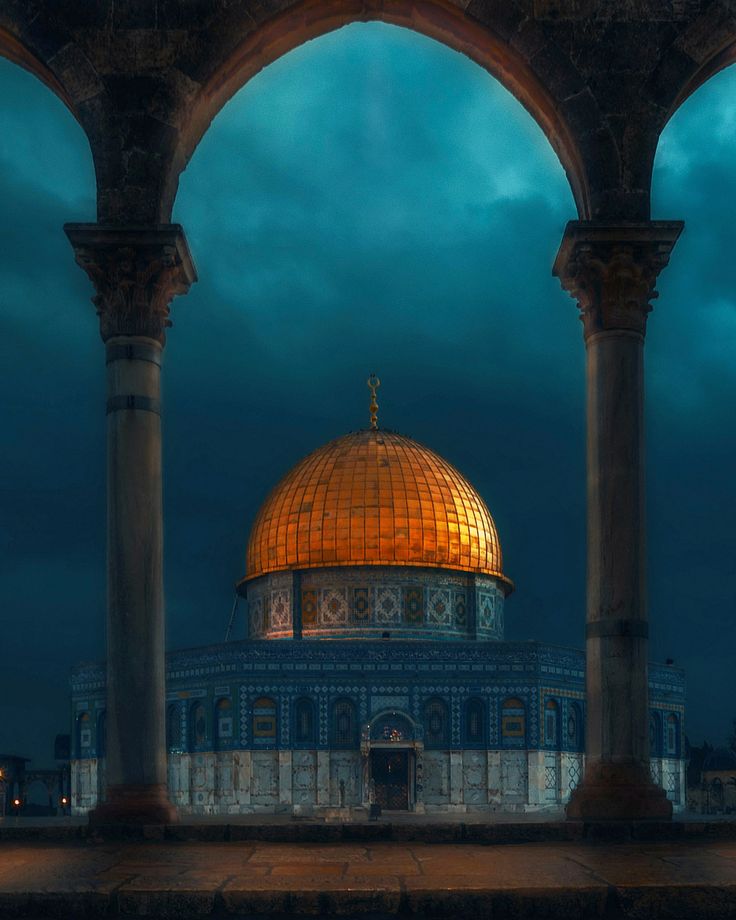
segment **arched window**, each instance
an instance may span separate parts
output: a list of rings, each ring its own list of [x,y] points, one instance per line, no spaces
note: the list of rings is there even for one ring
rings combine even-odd
[[[667,716],[666,731],[666,753],[669,755],[676,755],[678,747],[678,718],[673,712]]]
[[[257,699],[253,705],[253,737],[256,742],[267,743],[275,741],[277,732],[277,712],[275,699],[263,697]]]
[[[440,748],[448,745],[448,709],[446,703],[437,697],[426,702],[424,709],[424,724],[425,746],[429,748]]]
[[[464,728],[465,740],[468,745],[479,746],[481,747],[485,745],[485,706],[482,700],[477,698],[472,698],[466,702],[465,706],[464,721]]]
[[[313,700],[306,698],[300,698],[295,702],[294,723],[294,735],[296,743],[301,744],[312,744],[315,740],[315,709]]]
[[[202,750],[206,743],[206,713],[204,705],[199,702],[195,702],[190,709],[189,738],[189,747],[191,751]]]
[[[555,699],[547,699],[545,706],[544,731],[545,741],[545,745],[553,747],[558,747],[558,741],[559,706]]]
[[[182,714],[181,703],[176,702],[171,704],[167,707],[166,720],[166,727],[167,749],[170,751],[176,751],[180,752],[182,749],[182,728],[181,724],[182,718]]]
[[[578,703],[571,701],[568,705],[567,736],[568,747],[574,750],[582,750],[582,712]]]
[[[662,724],[660,714],[656,712],[650,712],[649,721],[649,744],[651,757],[660,757],[662,753]]]
[[[97,724],[97,758],[106,758],[106,742],[107,738],[106,733],[106,710],[102,710],[98,715]]]
[[[91,738],[91,720],[90,713],[85,711],[81,713],[77,716],[77,729],[76,733],[77,749],[77,757],[90,757],[90,752],[92,739]]]
[[[502,703],[501,714],[501,730],[503,747],[524,747],[526,736],[526,719],[524,702],[517,698],[508,698]]]
[[[356,745],[357,729],[357,722],[355,705],[350,699],[339,699],[333,704],[332,715],[332,726],[333,744],[340,746],[352,746]]]
[[[215,705],[215,749],[227,748],[232,744],[233,732],[232,700],[228,697],[223,697],[218,700]]]

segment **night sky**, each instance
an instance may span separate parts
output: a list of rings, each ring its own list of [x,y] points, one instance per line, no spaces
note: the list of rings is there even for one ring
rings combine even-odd
[[[429,445],[458,467],[482,493],[498,525],[508,574],[518,587],[506,606],[507,639],[536,639],[583,647],[585,559],[584,350],[576,307],[550,273],[566,221],[577,217],[566,177],[540,129],[515,99],[477,65],[429,39],[391,26],[356,24],[302,46],[254,78],[219,114],[183,175],[173,217],[186,231],[201,281],[174,303],[164,371],[165,577],[170,648],[222,641],[253,515],[271,485],[301,457],[335,436],[368,425],[368,373],[380,374],[380,423]],[[0,750],[52,762],[54,734],[69,730],[68,673],[74,662],[104,657],[105,421],[104,353],[87,278],[75,264],[61,224],[95,219],[93,167],[85,136],[64,106],[32,76],[0,60],[0,493]],[[646,342],[651,658],[671,657],[688,672],[689,706],[685,728],[692,743],[723,741],[735,714],[736,428],[736,259],[733,252],[736,191],[736,71],[724,71],[685,103],[663,135],[655,170],[653,217],[686,220],[686,229],[663,275]],[[244,636],[242,609],[235,633]]]

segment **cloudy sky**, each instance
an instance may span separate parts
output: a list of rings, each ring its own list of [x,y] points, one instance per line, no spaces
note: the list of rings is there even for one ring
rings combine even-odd
[[[164,433],[167,609],[169,647],[221,641],[229,615],[233,583],[243,574],[245,541],[256,509],[275,480],[309,450],[368,421],[367,373],[380,374],[380,421],[443,453],[479,488],[497,521],[508,571],[518,589],[507,605],[507,637],[582,645],[584,614],[584,348],[576,308],[549,273],[566,221],[576,216],[565,175],[539,128],[509,93],[476,65],[429,39],[385,25],[358,23],[299,48],[254,78],[217,117],[182,178],[174,215],[185,227],[201,278],[188,296],[175,302],[166,352]],[[94,178],[86,138],[64,107],[31,76],[0,60],[0,384],[3,413],[0,443],[0,749],[50,762],[54,733],[68,730],[67,682],[70,665],[104,654],[104,358],[86,277],[75,265],[61,225],[68,220],[94,220]],[[736,191],[736,72],[725,71],[688,101],[666,129],[657,159],[653,217],[686,219],[686,230],[662,279],[647,339],[649,576],[652,658],[672,657],[688,671],[688,733],[692,742],[723,740],[736,710],[734,701],[736,454],[736,267],[733,220]]]

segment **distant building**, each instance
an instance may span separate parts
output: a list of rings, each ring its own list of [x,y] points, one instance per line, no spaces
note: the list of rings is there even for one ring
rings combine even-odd
[[[710,751],[705,757],[702,768],[699,803],[701,812],[712,814],[736,812],[736,752],[729,748],[721,747]]]
[[[248,544],[246,576],[238,589],[247,602],[247,639],[170,653],[167,664],[167,725],[170,797],[183,813],[224,814],[247,812],[323,811],[379,804],[385,809],[421,812],[531,810],[563,805],[582,776],[585,715],[584,652],[554,645],[504,642],[504,607],[513,586],[503,571],[501,549],[493,519],[480,495],[456,469],[429,449],[404,436],[373,427],[336,439],[299,462],[271,492],[257,515]],[[72,679],[72,811],[81,814],[94,807],[105,786],[105,675],[103,663],[76,667]],[[649,666],[651,771],[678,809],[684,805],[685,763],[683,754],[684,674],[674,666]]]
[[[33,769],[28,766],[30,759],[14,755],[0,755],[0,817],[11,815],[34,816],[47,816],[61,814],[69,811],[70,802],[68,764],[60,764],[57,769]]]

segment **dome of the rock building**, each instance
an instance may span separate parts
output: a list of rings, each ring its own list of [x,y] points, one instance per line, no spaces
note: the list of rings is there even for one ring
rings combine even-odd
[[[248,541],[246,574],[237,589],[248,601],[248,631],[250,638],[340,638],[503,639],[503,602],[514,586],[503,572],[501,548],[493,519],[480,495],[452,465],[422,444],[394,432],[373,428],[345,435],[321,447],[296,464],[273,489],[258,512]]]
[[[384,430],[367,429],[341,436],[308,455],[288,472],[267,497],[256,517],[248,542],[246,580],[274,572],[330,566],[411,566],[441,568],[494,576],[510,586],[502,571],[502,554],[496,527],[487,506],[474,488],[452,465],[430,449],[405,436]]]

